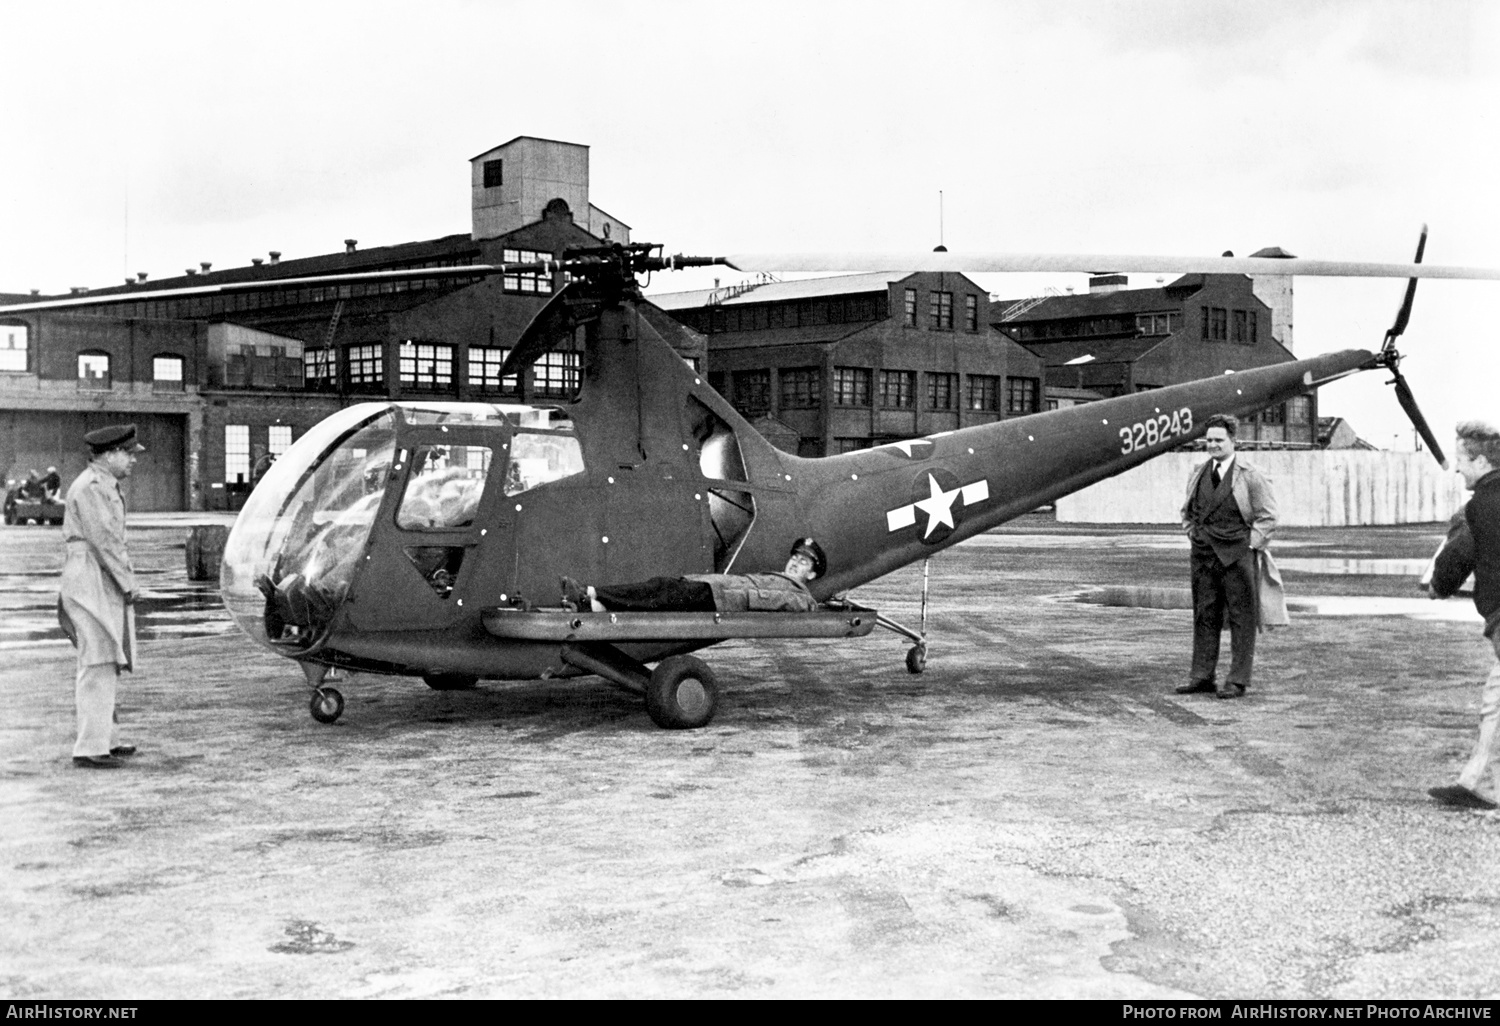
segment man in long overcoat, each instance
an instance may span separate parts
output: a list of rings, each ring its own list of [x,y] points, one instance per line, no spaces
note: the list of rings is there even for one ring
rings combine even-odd
[[[1177,693],[1214,692],[1220,698],[1240,698],[1250,686],[1259,613],[1260,575],[1256,557],[1266,549],[1277,524],[1277,510],[1268,477],[1234,452],[1238,418],[1219,414],[1208,418],[1205,441],[1211,459],[1195,469],[1189,480],[1181,517],[1191,542],[1190,566],[1194,609],[1194,643],[1189,682],[1177,688]],[[1231,636],[1231,659],[1227,678],[1220,684],[1216,679],[1221,633],[1227,615]]]
[[[75,689],[78,734],[73,753],[74,764],[86,768],[117,768],[121,757],[135,754],[135,746],[119,743],[115,712],[115,693],[119,671],[133,670],[135,579],[126,544],[126,511],[118,482],[129,476],[143,448],[137,441],[135,424],[104,427],[84,436],[93,456],[88,466],[68,488],[62,532],[66,549],[59,608],[61,624],[78,649]]]

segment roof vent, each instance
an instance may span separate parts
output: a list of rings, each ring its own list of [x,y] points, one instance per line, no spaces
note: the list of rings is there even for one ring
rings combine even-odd
[[[345,239],[344,241],[346,248],[346,253],[355,253],[357,246],[357,239]]]
[[[146,282],[148,276],[148,272],[137,272],[137,277],[138,281],[142,283]]]
[[[89,291],[89,287],[85,286],[72,286],[70,289],[70,293],[74,295],[78,295],[86,293]]]
[[[270,263],[272,266],[277,265],[280,261],[281,255],[281,251],[269,251]]]
[[[200,262],[201,271],[205,275],[209,273],[212,266],[210,262]]]
[[[185,274],[190,277],[197,276],[198,272],[196,269],[192,268],[185,269]]]
[[[30,295],[34,297],[41,295],[40,289],[36,288],[32,288],[30,291]]]
[[[1089,276],[1088,282],[1090,294],[1101,294],[1117,292],[1125,288],[1128,283],[1128,278],[1125,274],[1113,273],[1102,273]]]
[[[126,286],[132,286],[136,283],[134,278],[126,275],[124,282]]]
[[[252,265],[257,267],[261,266],[264,262],[263,258],[256,257],[251,259]]]

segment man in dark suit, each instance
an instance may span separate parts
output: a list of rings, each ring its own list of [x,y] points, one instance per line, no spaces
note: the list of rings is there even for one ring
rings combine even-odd
[[[1208,419],[1205,440],[1210,459],[1195,469],[1188,482],[1181,518],[1191,543],[1190,566],[1194,608],[1193,656],[1189,682],[1175,689],[1180,694],[1212,692],[1222,699],[1240,698],[1251,684],[1259,602],[1256,553],[1266,548],[1276,525],[1276,505],[1267,476],[1235,453],[1236,417],[1218,414]],[[1221,635],[1226,615],[1230,626],[1232,655],[1227,677],[1221,685],[1216,678]]]

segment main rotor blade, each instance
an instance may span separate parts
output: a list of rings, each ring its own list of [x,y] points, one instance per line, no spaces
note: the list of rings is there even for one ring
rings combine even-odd
[[[722,259],[730,266],[743,272],[817,272],[940,271],[964,273],[1019,272],[1145,272],[1362,277],[1433,278],[1500,280],[1500,269],[1397,263],[1382,263],[1259,257],[1195,257],[1106,254],[942,253],[922,252],[824,253],[771,252],[732,254]]]
[[[1442,449],[1416,402],[1413,394],[1404,376],[1397,370],[1393,369],[1394,384],[1398,401],[1421,437],[1439,463],[1447,470],[1448,464]]]
[[[559,290],[531,320],[504,361],[498,373],[502,379],[522,371],[546,353],[559,346],[570,337],[577,326],[598,316],[598,304],[588,302],[584,296],[587,287],[582,281],[572,281]]]

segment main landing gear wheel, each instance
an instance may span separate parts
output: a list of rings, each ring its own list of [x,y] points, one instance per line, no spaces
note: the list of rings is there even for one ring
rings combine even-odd
[[[925,643],[919,643],[908,650],[905,660],[907,669],[910,674],[917,675],[924,672],[927,659],[927,648]]]
[[[714,674],[703,661],[691,656],[677,655],[662,660],[651,673],[646,692],[646,705],[649,716],[658,726],[668,729],[692,729],[707,725],[715,714],[718,698],[718,688]]]
[[[474,675],[451,673],[433,673],[423,675],[424,682],[433,690],[442,691],[466,690],[476,687],[479,678]]]
[[[336,721],[340,716],[344,708],[344,699],[339,691],[330,687],[325,687],[314,690],[310,703],[310,712],[314,719],[321,723],[330,724]]]

